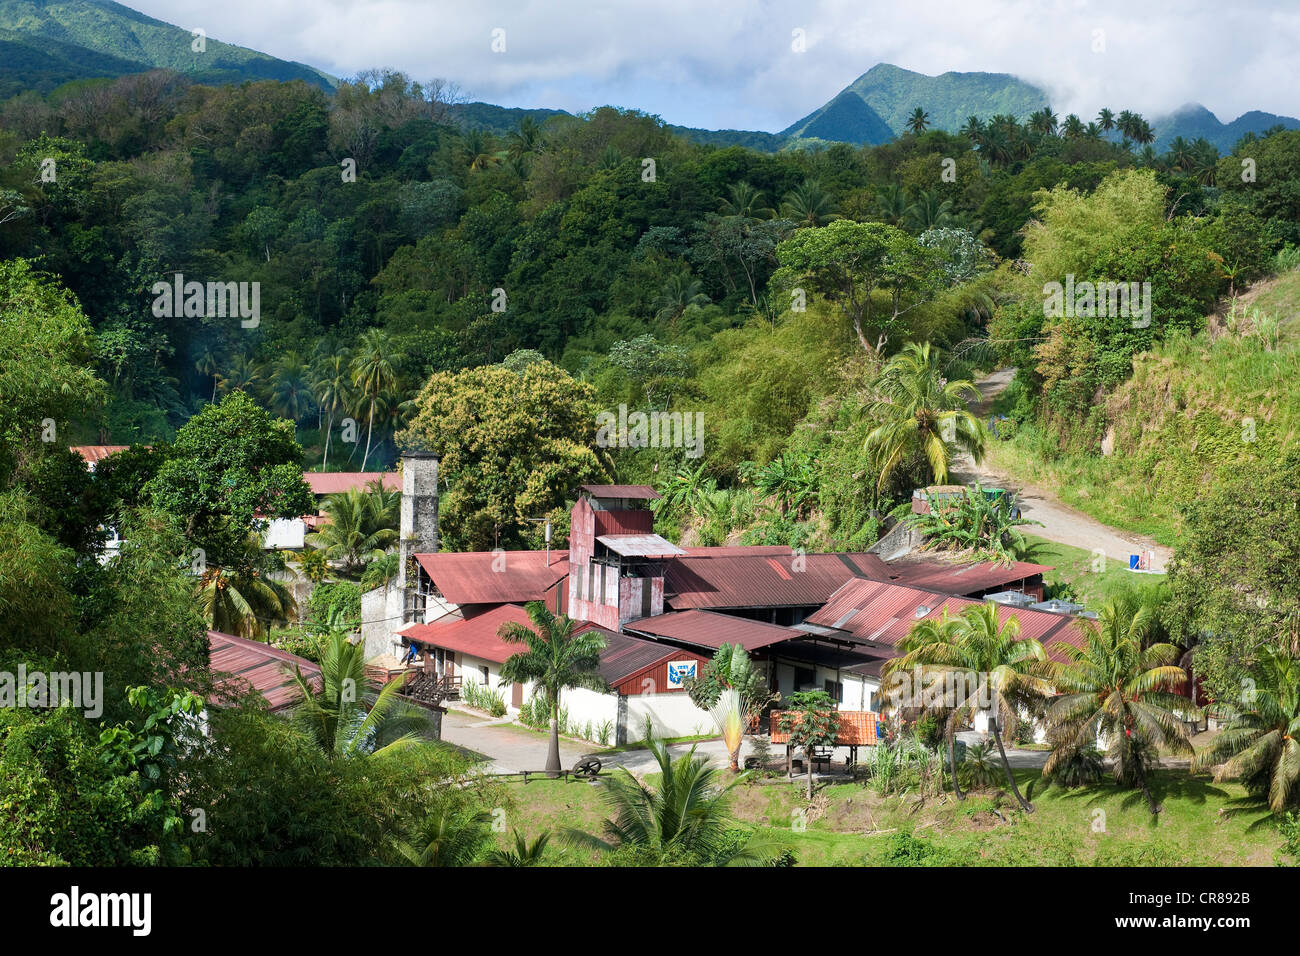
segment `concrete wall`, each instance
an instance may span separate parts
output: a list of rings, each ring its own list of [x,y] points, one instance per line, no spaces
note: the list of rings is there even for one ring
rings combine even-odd
[[[302,550],[305,546],[306,524],[299,518],[292,519],[274,519],[270,521],[263,538],[263,548],[267,550]]]

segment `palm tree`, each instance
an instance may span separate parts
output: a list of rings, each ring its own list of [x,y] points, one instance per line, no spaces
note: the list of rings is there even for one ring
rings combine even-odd
[[[312,548],[323,552],[328,560],[341,563],[344,573],[354,576],[360,572],[367,560],[383,557],[385,549],[397,542],[400,493],[384,491],[376,481],[370,490],[353,489],[327,496],[323,509],[329,520],[317,531],[305,536],[305,542]]]
[[[366,563],[365,568],[361,576],[360,585],[363,591],[367,591],[386,586],[397,576],[400,569],[400,556],[397,552],[391,551],[374,557]]]
[[[1077,114],[1072,113],[1067,115],[1062,127],[1063,136],[1067,139],[1074,140],[1081,138],[1084,134],[1086,129],[1081,119]]]
[[[929,128],[929,118],[928,113],[918,106],[912,112],[909,117],[905,122],[905,128],[914,134],[919,135]]]
[[[546,848],[549,843],[551,835],[549,831],[543,831],[531,844],[518,829],[512,831],[514,846],[503,850],[497,849],[488,854],[487,861],[489,866],[500,867],[528,867],[540,865]]]
[[[1242,779],[1250,793],[1266,796],[1269,809],[1276,814],[1295,804],[1300,781],[1300,664],[1285,648],[1264,648],[1249,672],[1255,684],[1229,725],[1194,759],[1193,770],[1217,766],[1215,780]],[[1224,701],[1224,706],[1233,707],[1232,701]]]
[[[705,509],[707,497],[716,487],[716,480],[707,474],[707,466],[703,461],[693,468],[684,464],[679,466],[676,472],[660,489],[661,497],[652,503],[652,509],[656,514],[678,512],[690,517],[699,517]]]
[[[903,223],[913,231],[918,233],[930,229],[950,225],[953,221],[951,200],[942,198],[933,191],[922,190],[918,193],[917,200],[907,208]]]
[[[1138,605],[1131,597],[1123,596],[1104,604],[1096,624],[1088,624],[1082,648],[1060,641],[1055,647],[1067,660],[1055,669],[1053,681],[1061,694],[1046,712],[1049,732],[1056,744],[1043,770],[1049,776],[1056,766],[1103,739],[1108,757],[1114,761],[1114,776],[1122,786],[1142,790],[1153,814],[1160,811],[1147,785],[1148,774],[1158,765],[1160,746],[1191,753],[1186,728],[1173,711],[1190,702],[1175,692],[1187,684],[1187,673],[1177,665],[1179,650],[1169,643],[1148,643],[1155,629],[1155,610],[1149,605]]]
[[[723,643],[699,676],[685,680],[685,688],[695,706],[710,712],[722,735],[729,755],[729,770],[739,773],[739,755],[745,731],[750,722],[774,697],[768,692],[765,674],[754,667],[748,653],[741,644]]]
[[[336,414],[346,409],[353,401],[349,363],[351,356],[350,350],[343,348],[333,348],[323,342],[318,348],[312,368],[311,385],[318,408],[327,416],[326,433],[322,470],[327,467],[333,425]]]
[[[782,216],[795,222],[801,227],[818,227],[838,218],[835,207],[829,196],[824,193],[816,180],[806,180],[804,183],[787,193],[782,205]]]
[[[559,748],[558,716],[561,693],[566,689],[582,687],[603,692],[608,690],[608,685],[598,672],[601,652],[605,649],[605,638],[596,629],[574,634],[576,622],[566,616],[555,616],[541,601],[527,603],[526,608],[532,628],[513,622],[502,623],[497,635],[507,643],[523,645],[527,650],[512,655],[501,667],[500,676],[502,683],[532,683],[541,690],[549,711],[550,739],[545,771],[553,778],[561,772]]]
[[[731,185],[728,190],[728,197],[721,202],[720,211],[724,216],[751,219],[770,219],[774,214],[774,210],[760,205],[763,201],[763,193],[746,182],[739,182]]]
[[[774,846],[737,832],[730,809],[730,792],[741,780],[720,785],[717,772],[705,758],[695,756],[695,746],[683,757],[674,760],[662,742],[651,739],[646,742],[660,768],[661,778],[656,787],[640,781],[622,766],[600,781],[602,795],[612,815],[603,825],[604,840],[581,831],[567,828],[566,835],[573,842],[606,850],[626,849],[647,863],[688,862],[697,865],[762,865],[772,858]]]
[[[888,183],[877,188],[875,199],[875,211],[881,220],[892,225],[900,225],[907,214],[910,205],[910,201],[905,190],[899,183]]]
[[[308,382],[308,366],[297,352],[289,351],[279,356],[273,364],[268,384],[271,410],[276,414],[297,423],[308,415],[313,400]]]
[[[248,356],[241,354],[231,358],[228,372],[224,375],[219,376],[219,390],[223,392],[240,391],[255,393],[261,386],[263,379],[263,373],[261,367]]]
[[[1020,637],[1020,620],[1013,615],[1000,623],[998,605],[988,602],[967,608],[959,617],[949,617],[946,608],[938,619],[921,620],[898,645],[902,655],[886,664],[883,673],[896,679],[910,671],[918,672],[925,687],[935,682],[945,689],[944,707],[950,707],[946,728],[950,764],[954,771],[954,788],[959,797],[964,797],[956,781],[954,736],[957,729],[978,713],[987,716],[1001,757],[1007,782],[1022,808],[1031,813],[1034,807],[1020,794],[1006,756],[1001,733],[1003,726],[1013,735],[1019,720],[1019,708],[1025,701],[1048,694],[1052,686],[1043,676],[1046,652],[1038,640]]]
[[[210,567],[200,577],[198,588],[199,609],[209,629],[256,640],[267,638],[271,624],[287,621],[297,608],[291,591],[282,583],[251,567],[229,569]]]
[[[684,312],[701,308],[712,300],[703,292],[702,281],[693,277],[687,269],[669,276],[659,294],[652,304],[656,311],[656,320],[672,323],[676,321]]]
[[[1103,133],[1108,133],[1115,128],[1116,122],[1114,113],[1108,108],[1102,108],[1099,112],[1096,119],[1098,125]]]
[[[324,752],[342,758],[379,758],[394,755],[434,737],[433,725],[428,711],[399,696],[403,681],[391,681],[379,687],[367,676],[363,644],[349,641],[345,628],[333,628],[323,643],[320,665],[319,689],[298,669],[292,679],[301,697],[293,712],[294,719]]]
[[[963,126],[959,130],[960,135],[967,137],[977,146],[981,143],[985,134],[985,124],[977,115],[970,115]]]
[[[430,813],[415,831],[410,841],[395,839],[393,845],[400,855],[413,865],[421,867],[465,867],[481,863],[492,852],[493,840],[490,827],[492,817],[487,811],[466,807],[455,808],[443,807]]]
[[[540,125],[532,116],[525,115],[521,120],[516,130],[509,135],[507,141],[507,153],[512,160],[520,160],[544,151],[546,145],[544,136]]]
[[[220,362],[216,352],[210,344],[204,344],[194,365],[195,370],[206,378],[211,378],[213,385],[210,401],[215,403],[216,395],[220,380],[219,372]]]
[[[806,506],[817,496],[817,470],[811,456],[784,452],[765,465],[756,467],[747,462],[742,464],[742,475],[763,497],[776,498],[780,512],[784,516],[793,511],[796,517],[801,517]]]
[[[1041,135],[1055,135],[1058,123],[1057,115],[1052,111],[1051,106],[1045,106],[1044,108],[1031,114],[1027,123],[1028,128]]]
[[[361,470],[365,472],[371,445],[375,409],[382,393],[395,387],[397,379],[397,366],[403,359],[387,334],[378,329],[369,329],[361,335],[357,349],[350,366],[353,386],[358,389],[360,398],[368,408],[368,422],[367,441]]]
[[[905,520],[928,539],[926,547],[971,551],[1008,565],[1016,561],[1029,559],[1035,548],[1020,530],[1022,526],[1041,523],[1015,515],[1006,495],[989,496],[977,482],[974,487],[965,490],[965,494],[954,502],[944,502],[942,507],[931,507],[928,513],[909,515]]]
[[[939,365],[940,351],[928,344],[909,343],[886,362],[875,384],[875,398],[864,406],[862,413],[880,423],[868,434],[864,446],[873,456],[878,475],[878,489],[882,489],[898,467],[921,461],[926,463],[932,483],[946,483],[954,452],[959,449],[967,451],[978,464],[984,454],[986,434],[983,424],[967,407],[968,400],[978,398],[980,393],[974,384],[967,380],[946,381]]]
[[[499,165],[504,157],[504,152],[496,149],[496,145],[491,135],[481,129],[472,129],[465,132],[462,137],[462,144],[468,167],[471,172],[479,171]]]

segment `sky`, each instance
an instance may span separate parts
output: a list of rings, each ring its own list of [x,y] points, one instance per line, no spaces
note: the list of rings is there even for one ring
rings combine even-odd
[[[1251,108],[1300,117],[1300,0],[893,0],[513,0],[222,0],[128,0],[129,6],[187,29],[202,27],[208,36],[302,62],[343,77],[371,67],[396,67],[419,81],[439,77],[455,82],[469,98],[509,106],[557,108],[579,113],[605,104],[640,109],[677,125],[779,131],[824,103],[878,62],[934,75],[951,70],[1013,73],[1047,90],[1056,111],[1091,118],[1101,106],[1136,110],[1151,118],[1190,102],[1200,102],[1226,123]]]

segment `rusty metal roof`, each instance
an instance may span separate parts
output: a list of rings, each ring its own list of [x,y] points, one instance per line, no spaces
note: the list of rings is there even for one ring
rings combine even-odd
[[[627,634],[617,633],[604,628],[592,626],[606,637],[606,647],[600,657],[599,673],[611,686],[624,681],[667,660],[679,658],[685,653],[679,648]]]
[[[508,643],[498,636],[499,627],[508,622],[531,628],[532,623],[524,607],[516,604],[502,604],[467,618],[411,626],[403,629],[403,635],[411,641],[459,652],[497,663],[503,663],[511,656],[526,649],[521,645]]]
[[[125,445],[82,445],[80,446],[70,446],[70,451],[78,454],[90,464],[93,465],[104,458],[122,451],[126,450],[131,446]]]
[[[606,499],[627,499],[652,500],[661,498],[660,494],[652,487],[648,485],[580,485],[580,490],[584,491],[597,498]]]
[[[320,685],[320,668],[317,664],[269,645],[216,631],[208,631],[211,669],[219,697],[230,698],[239,696],[249,687],[261,694],[274,711],[297,703],[300,695],[290,679],[296,666],[317,690]]]
[[[882,646],[895,647],[919,620],[939,618],[946,608],[952,617],[981,601],[885,582],[858,580],[846,583],[823,608],[808,617],[806,623],[836,629],[854,637]],[[1054,658],[1053,646],[1058,640],[1081,647],[1084,635],[1076,619],[1048,612],[997,605],[999,622],[1004,623],[1013,616],[1019,620],[1022,638],[1032,638],[1040,641]]]
[[[683,555],[687,553],[658,534],[652,534],[616,534],[599,536],[595,539],[618,555],[626,557],[665,557]]]
[[[666,575],[666,600],[675,611],[696,608],[732,608],[809,607],[823,605],[839,587],[852,578],[878,576],[885,573],[888,567],[878,556],[859,553],[811,554],[727,554],[678,557],[668,564]]]
[[[753,650],[786,641],[806,638],[804,633],[782,626],[710,611],[693,609],[673,612],[628,622],[624,627],[633,632],[707,648],[716,649],[725,643],[739,644],[747,650]]]
[[[354,489],[368,490],[376,481],[381,481],[383,490],[396,491],[401,489],[401,478],[398,472],[371,473],[367,472],[304,472],[303,478],[310,488],[313,494],[318,496],[339,493]]]
[[[1020,583],[1048,571],[1052,567],[1026,562],[1014,562],[1007,564],[990,561],[962,564],[952,564],[936,561],[901,560],[889,563],[887,576],[876,578],[904,585],[958,595],[970,596]]]
[[[417,560],[447,600],[457,605],[480,604],[499,604],[549,599],[554,592],[556,584],[569,573],[569,563],[567,551],[550,550],[548,564],[547,552],[519,550],[494,552],[441,552],[416,554]]]

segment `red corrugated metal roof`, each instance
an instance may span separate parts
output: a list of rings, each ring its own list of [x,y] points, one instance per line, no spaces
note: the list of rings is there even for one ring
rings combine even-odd
[[[81,446],[70,446],[70,451],[78,454],[90,464],[94,464],[106,457],[128,449],[129,445],[83,445]]]
[[[651,500],[658,499],[662,496],[649,485],[583,485],[579,488],[597,498],[608,499],[630,499]]]
[[[303,478],[310,488],[313,494],[318,496],[339,493],[354,489],[369,489],[376,480],[381,481],[383,489],[389,491],[397,491],[401,489],[401,478],[398,472],[373,473],[363,472],[305,472]]]
[[[926,561],[898,561],[885,566],[890,570],[887,578],[880,578],[904,585],[958,595],[972,595],[1006,587],[1051,570],[1050,566],[1024,562],[1006,564],[990,561],[957,565]]]
[[[627,680],[653,668],[664,661],[686,658],[701,660],[707,659],[700,655],[661,643],[596,627],[606,637],[606,649],[602,652],[599,673],[611,686]]]
[[[807,623],[839,629],[859,639],[894,648],[918,620],[939,618],[946,607],[951,617],[980,602],[966,598],[884,582],[858,580],[846,583],[823,608],[808,617]],[[1076,619],[1066,615],[998,605],[999,622],[1004,622],[1013,615],[1019,619],[1022,638],[1037,638],[1051,654],[1056,642],[1061,641],[1080,646],[1084,638]]]
[[[740,644],[747,650],[753,650],[785,641],[807,638],[805,633],[777,625],[710,611],[692,609],[645,618],[629,622],[625,626],[628,630],[698,646],[716,649],[724,643]]]
[[[517,604],[501,604],[468,618],[440,621],[430,624],[409,625],[401,629],[402,635],[412,641],[458,652],[502,664],[513,655],[527,650],[523,645],[508,643],[497,635],[500,628],[506,622],[518,624],[531,629],[533,625],[525,608]],[[582,622],[575,627],[575,634],[594,629],[605,635],[608,643],[611,637],[622,637],[588,622]]]
[[[277,648],[236,636],[209,630],[210,665],[219,695],[238,696],[244,689],[244,681],[262,695],[273,711],[296,703],[299,695],[296,688],[290,681],[295,665],[310,680],[315,688],[319,688],[320,667],[316,664]]]
[[[667,565],[666,578],[667,602],[676,610],[696,608],[750,608],[822,605],[848,580],[882,574],[887,567],[877,556],[859,553],[794,555],[788,554],[746,553],[676,558]]]
[[[548,564],[546,551],[461,552],[441,552],[417,554],[416,558],[447,600],[457,605],[476,604],[498,604],[544,600],[552,607],[557,583],[569,573],[568,552],[551,550]]]
[[[532,628],[532,624],[524,607],[516,604],[502,604],[469,618],[411,626],[403,630],[404,636],[415,642],[440,647],[502,664],[511,656],[524,650],[524,646],[507,643],[497,635],[502,623],[510,622]]]
[[[793,553],[793,549],[789,546],[783,545],[763,546],[757,545],[742,546],[696,546],[683,548],[690,556],[703,557],[720,556],[769,555],[789,555]]]

